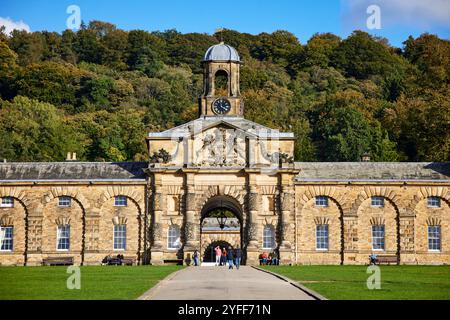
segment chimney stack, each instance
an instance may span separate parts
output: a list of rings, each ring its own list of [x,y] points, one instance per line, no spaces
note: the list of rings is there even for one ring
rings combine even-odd
[[[68,152],[67,154],[66,161],[68,162],[77,161],[76,154],[77,153],[72,152]]]
[[[371,158],[370,153],[367,152],[365,153],[361,156],[361,161],[364,162],[371,162]]]

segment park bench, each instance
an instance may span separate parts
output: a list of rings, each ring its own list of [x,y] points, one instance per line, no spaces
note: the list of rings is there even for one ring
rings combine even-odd
[[[183,260],[181,259],[169,259],[167,260],[163,260],[164,264],[173,265],[183,265]]]
[[[121,259],[116,257],[113,257],[106,261],[104,264],[109,265],[117,265],[115,266],[122,265],[134,265],[136,264],[136,260],[135,257],[130,256],[126,256]]]
[[[397,256],[387,255],[378,255],[376,260],[377,264],[386,264],[390,265],[391,263],[394,264],[398,264],[398,258]]]
[[[122,260],[122,264],[125,265],[131,265],[131,266],[136,264],[136,260],[135,257],[129,256],[125,256]]]
[[[43,260],[43,265],[46,266],[62,266],[73,265],[74,263],[74,258],[72,257],[49,257],[44,259]]]

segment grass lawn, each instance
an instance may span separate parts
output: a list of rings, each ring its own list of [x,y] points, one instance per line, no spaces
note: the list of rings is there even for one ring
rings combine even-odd
[[[158,282],[173,272],[179,270],[183,267],[173,266],[164,266],[160,267],[152,266],[136,266],[132,267],[124,266],[85,266],[81,268],[81,290],[68,290],[66,283],[71,274],[66,273],[67,267],[0,267],[0,300],[8,300],[12,299],[23,300],[109,300],[135,299],[152,287]]]
[[[325,297],[332,300],[381,300],[385,299],[390,300],[426,300],[430,299],[437,300],[450,300],[450,266],[381,266],[381,290],[369,290],[366,285],[368,277],[372,274],[366,274],[367,266],[267,266],[266,269],[285,276],[319,293]]]

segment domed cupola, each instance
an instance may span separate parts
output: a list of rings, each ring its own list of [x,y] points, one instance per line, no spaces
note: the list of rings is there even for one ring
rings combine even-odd
[[[240,57],[238,53],[235,48],[232,47],[221,42],[221,43],[210,47],[207,51],[204,57],[203,62],[217,61],[230,62],[230,61],[235,62],[240,62]]]
[[[232,47],[221,42],[222,43],[210,47],[205,54],[202,63],[204,70],[204,87],[203,94],[200,98],[199,109],[199,115],[209,117],[219,117],[230,116],[243,117],[243,103],[241,98],[239,85],[240,79],[240,67],[242,63],[238,52]]]

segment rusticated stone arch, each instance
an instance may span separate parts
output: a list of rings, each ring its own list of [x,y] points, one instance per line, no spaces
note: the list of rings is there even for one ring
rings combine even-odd
[[[414,214],[415,211],[418,204],[423,200],[429,197],[437,197],[444,201],[445,202],[450,206],[450,192],[447,187],[421,187],[418,192],[410,203],[407,208],[407,212]]]
[[[399,198],[396,192],[390,188],[384,187],[365,187],[363,191],[361,191],[357,198],[353,203],[350,208],[350,213],[356,215],[360,207],[364,201],[372,197],[382,197],[389,201],[394,207],[398,214],[399,213],[398,202]]]
[[[318,196],[325,196],[332,200],[338,206],[342,213],[347,206],[347,202],[342,195],[339,194],[337,189],[333,186],[310,186],[306,190],[301,196],[297,203],[297,207],[301,210],[305,205],[308,202]]]
[[[0,198],[5,197],[10,197],[15,199],[18,200],[25,209],[26,212],[28,212],[28,208],[30,208],[31,204],[32,201],[26,196],[26,192],[21,188],[13,187],[2,187],[4,188],[0,188]]]
[[[12,198],[20,204],[20,206],[23,210],[23,216],[15,218],[14,216],[7,214],[3,214],[0,218],[0,226],[13,226],[15,229],[20,230],[21,237],[23,237],[23,241],[17,242],[19,241],[14,240],[14,255],[21,256],[17,260],[13,262],[14,264],[23,265],[27,264],[29,245],[29,225],[30,223],[29,218],[30,210],[34,210],[36,212],[40,212],[40,205],[32,202],[26,195],[26,191],[22,188],[18,187],[0,187],[0,198],[4,197],[8,197]],[[18,250],[17,247],[18,242],[22,249]]]
[[[42,203],[45,205],[49,203],[54,199],[60,197],[69,197],[75,200],[81,207],[84,213],[87,211],[85,210],[90,208],[90,205],[86,198],[84,197],[82,193],[79,192],[77,188],[69,187],[54,187],[43,196]]]
[[[103,208],[101,207],[109,200],[114,197],[119,196],[124,196],[131,200],[136,206],[138,208],[139,214],[140,216],[143,212],[143,200],[144,200],[142,196],[138,191],[130,189],[125,187],[120,186],[116,186],[114,187],[108,187],[106,191],[104,191],[99,200],[99,208]]]
[[[245,199],[242,188],[234,186],[210,186],[200,197],[197,202],[197,210],[200,212],[204,207],[210,199],[220,196],[227,196],[233,199],[238,202],[242,209],[244,207]]]
[[[336,187],[332,186],[309,186],[304,193],[300,195],[299,199],[297,201],[297,206],[300,212],[302,212],[307,203],[313,199],[318,196],[325,196],[333,202],[337,207],[339,212],[339,216],[337,218],[338,229],[338,233],[337,237],[338,241],[339,259],[339,263],[342,264],[344,263],[344,251],[345,247],[344,238],[344,212],[348,212],[348,203],[344,197],[344,195],[340,193]],[[328,225],[330,222],[327,218],[321,217],[315,217],[311,222],[316,225],[320,222],[326,221]]]

